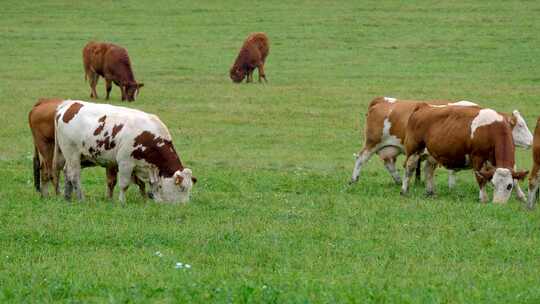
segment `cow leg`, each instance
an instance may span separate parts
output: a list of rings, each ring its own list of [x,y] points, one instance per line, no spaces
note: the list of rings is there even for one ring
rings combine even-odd
[[[132,176],[132,181],[138,186],[139,190],[140,193],[144,200],[145,199],[147,198],[145,182],[140,179],[134,174]]]
[[[487,203],[489,199],[488,196],[487,192],[485,188],[485,183],[481,185],[480,184],[479,199],[481,203]]]
[[[89,78],[90,78],[90,82],[91,90],[90,98],[94,98],[97,99],[98,97],[97,93],[96,88],[98,82],[99,76],[97,73],[92,73]]]
[[[540,169],[540,165],[536,163],[534,163],[534,164],[529,177],[528,201],[528,207],[529,209],[533,209],[535,203],[537,198],[537,191],[539,190],[540,178],[539,173]]]
[[[370,148],[365,148],[357,155],[356,156],[356,160],[353,171],[351,181],[348,183],[351,184],[357,182],[358,180],[362,165],[370,159],[374,152],[374,150]]]
[[[413,154],[412,154],[407,158],[406,162],[406,166],[402,183],[402,187],[400,193],[400,194],[405,195],[407,194],[409,186],[409,181],[412,176],[414,173],[418,164],[418,160],[420,159],[420,155],[417,153]]]
[[[418,162],[416,166],[415,173],[415,184],[420,184],[421,182],[421,166],[422,158],[419,158]],[[426,167],[427,165],[427,161],[425,165]]]
[[[264,70],[264,63],[260,63],[258,67],[258,82],[261,83],[261,78],[264,79],[265,83],[267,83],[267,81]]]
[[[251,83],[252,81],[252,79],[253,69],[248,69],[247,72],[247,76],[246,83]]]
[[[112,200],[115,186],[116,186],[117,181],[118,167],[114,165],[106,168],[107,184],[107,195],[108,199]]]
[[[76,156],[70,159],[66,159],[67,174],[66,178],[70,180],[68,181],[70,182],[74,192],[75,192],[79,201],[83,201],[83,197],[80,177],[81,171],[80,156]]]
[[[519,200],[523,202],[527,202],[527,197],[521,188],[517,179],[514,179],[513,181],[515,192],[516,190],[516,196]]]
[[[455,187],[456,183],[456,172],[453,170],[448,170],[448,187],[449,189],[453,189]]]
[[[128,162],[120,162],[118,165],[118,170],[119,170],[118,174],[120,191],[119,195],[119,199],[123,206],[124,204],[125,206],[125,193],[127,190],[130,184],[133,171],[133,166]]]
[[[109,100],[110,96],[110,93],[112,89],[112,80],[108,79],[105,79],[106,83],[106,100]],[[122,95],[123,97],[123,94]]]
[[[437,167],[437,163],[436,160],[431,157],[428,157],[425,162],[424,169],[425,173],[426,191],[426,196],[430,196],[434,195],[434,173]]]
[[[72,184],[69,178],[68,177],[68,170],[67,166],[65,166],[63,172],[64,170],[64,196],[67,201],[70,201],[71,199],[73,189]]]
[[[40,190],[41,196],[44,198],[48,197],[49,187],[49,180],[50,180],[49,176],[49,172],[46,172],[45,166],[43,162],[41,162],[41,168],[42,168],[40,176],[40,181],[41,185]]]
[[[388,158],[384,160],[384,165],[387,170],[391,175],[395,183],[399,185],[400,183],[401,185],[401,178],[395,166],[396,159],[395,157],[393,158]]]

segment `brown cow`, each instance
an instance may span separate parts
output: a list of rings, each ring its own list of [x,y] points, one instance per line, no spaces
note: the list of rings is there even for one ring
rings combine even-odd
[[[64,101],[61,99],[52,99],[40,98],[29,113],[29,123],[33,138],[35,150],[33,163],[34,181],[34,185],[36,189],[44,197],[48,196],[48,183],[52,182],[57,196],[59,193],[59,170],[53,170],[54,140],[55,140],[54,127],[54,119],[57,106]],[[109,166],[106,171],[107,175],[108,197],[112,198],[113,193],[117,180],[117,166]],[[138,185],[142,195],[145,196],[145,184],[134,176],[134,182]],[[93,166],[88,162],[83,162],[82,166]],[[63,167],[63,158],[58,160],[62,163],[59,167]]]
[[[533,166],[529,178],[528,203],[528,208],[531,209],[533,208],[536,201],[539,188],[540,176],[540,118],[538,118],[534,133],[533,146],[532,152],[533,160]]]
[[[134,101],[139,91],[145,85],[142,83],[136,83],[127,50],[120,46],[114,44],[108,43],[89,42],[83,49],[83,61],[85,72],[85,79],[90,81],[91,91],[90,98],[97,98],[96,86],[100,75],[106,80],[106,98],[108,101],[113,81],[121,90],[121,97],[122,101]]]
[[[234,63],[230,70],[230,78],[236,83],[241,83],[247,74],[247,83],[252,82],[252,75],[255,68],[257,68],[259,76],[258,81],[261,82],[261,77],[267,82],[264,69],[265,60],[269,53],[269,43],[267,35],[261,32],[250,34],[244,42]]]
[[[515,179],[521,180],[527,175],[527,171],[514,172],[514,143],[511,126],[502,115],[491,109],[485,109],[477,107],[460,107],[444,106],[440,107],[423,103],[416,106],[407,123],[405,142],[406,157],[406,170],[403,180],[401,193],[406,194],[408,190],[408,182],[414,171],[420,157],[427,150],[428,155],[426,170],[426,194],[433,195],[433,174],[438,164],[450,169],[466,169],[472,166],[480,189],[480,202],[487,202],[487,193],[484,187],[489,180],[494,186],[493,203],[506,203],[511,193]]]
[[[424,101],[404,100],[398,100],[394,98],[384,97],[377,97],[371,101],[369,105],[365,123],[365,141],[364,146],[357,155],[350,183],[354,183],[358,181],[359,175],[363,164],[369,160],[373,154],[377,153],[384,163],[385,167],[389,172],[393,178],[396,184],[400,184],[401,180],[400,176],[395,166],[397,157],[404,152],[404,145],[405,133],[408,120],[415,107]],[[502,113],[498,113],[504,116],[513,129],[512,134],[516,145],[522,147],[528,148],[532,143],[532,135],[525,121],[519,112],[516,109],[512,114]],[[478,107],[478,105],[469,101],[463,101],[453,102],[445,100],[433,100],[426,102],[433,105],[444,106]],[[455,183],[455,173],[450,169],[448,183],[451,189]],[[525,196],[516,182],[518,197],[523,199]],[[417,180],[419,178],[417,170]]]

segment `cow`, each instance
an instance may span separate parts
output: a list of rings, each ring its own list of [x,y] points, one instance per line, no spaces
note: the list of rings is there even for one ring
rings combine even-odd
[[[127,50],[120,46],[110,43],[102,43],[93,41],[86,44],[83,50],[83,61],[85,73],[85,80],[89,80],[91,89],[90,98],[98,98],[96,90],[97,83],[100,76],[104,78],[106,82],[106,98],[108,101],[113,81],[121,90],[121,101],[134,101],[140,90],[144,85],[143,83],[137,83],[132,70],[131,63]]]
[[[45,98],[40,98],[32,108],[28,115],[29,123],[33,138],[34,146],[33,168],[34,176],[34,184],[36,191],[40,192],[42,197],[48,197],[49,182],[52,182],[56,195],[60,194],[59,187],[59,176],[60,170],[53,171],[53,167],[54,143],[55,139],[54,130],[54,124],[56,109],[59,104],[63,102],[63,99]],[[108,192],[108,197],[112,198],[117,179],[117,172],[118,170],[116,166],[108,166],[106,169]],[[145,197],[145,184],[134,176],[134,181],[139,187],[141,194]],[[82,162],[82,167],[94,165],[89,162]],[[57,167],[62,167],[63,161],[59,154],[58,161],[61,162]]]
[[[362,166],[370,159],[373,154],[377,153],[384,163],[384,166],[391,175],[396,184],[401,184],[401,179],[395,165],[397,157],[404,152],[404,146],[405,132],[408,120],[415,107],[424,101],[406,100],[397,100],[396,98],[384,97],[377,97],[370,102],[366,116],[365,131],[365,141],[364,146],[355,157],[355,163],[350,184],[357,182]],[[512,133],[516,146],[527,148],[532,144],[532,135],[519,111],[515,110],[511,114],[500,113],[513,128]],[[449,106],[472,107],[479,107],[475,102],[465,101],[452,102],[447,100],[433,100],[425,102],[440,107]],[[455,173],[450,169],[448,183],[451,189],[455,184]],[[517,187],[516,190],[518,197],[523,198],[525,195],[516,182]],[[417,181],[419,176],[419,171],[417,171]]]
[[[65,174],[66,182],[65,198],[69,201],[74,190],[79,200],[83,200],[80,178],[81,161],[92,162],[102,167],[118,166],[119,183],[120,189],[119,198],[120,202],[125,203],[125,193],[129,186],[132,174],[144,182],[149,182],[154,199],[159,202],[188,202],[193,184],[197,181],[190,169],[184,167],[173,145],[170,133],[166,127],[157,116],[133,109],[105,104],[98,104],[77,100],[66,100],[57,107],[55,119],[55,166],[58,153],[62,153],[65,159]]]
[[[434,194],[433,181],[434,172],[438,164],[450,169],[458,170],[472,167],[480,190],[479,198],[482,203],[487,202],[488,198],[485,186],[488,181],[492,182],[494,186],[493,203],[506,203],[511,193],[516,180],[521,180],[527,175],[528,171],[515,171],[513,130],[503,115],[489,108],[448,106],[442,107],[422,103],[415,106],[407,124],[404,144],[406,155],[406,166],[400,194],[407,194],[409,180],[418,164],[418,160],[427,149],[428,156],[426,170],[426,195]]]
[[[250,34],[244,42],[234,63],[229,72],[231,80],[236,83],[241,83],[247,74],[246,83],[252,82],[252,75],[255,68],[257,68],[259,76],[258,81],[261,82],[261,77],[267,83],[267,79],[264,70],[265,60],[269,53],[269,42],[267,34],[260,32]]]
[[[538,117],[534,133],[532,153],[533,159],[533,166],[529,177],[528,200],[528,208],[533,209],[536,201],[539,188],[540,176],[540,119]]]

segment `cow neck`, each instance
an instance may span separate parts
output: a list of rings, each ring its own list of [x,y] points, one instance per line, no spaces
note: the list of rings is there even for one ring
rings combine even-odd
[[[505,124],[501,122],[493,123],[497,126],[491,130],[495,133],[493,137],[494,138],[495,166],[499,168],[506,168],[512,170],[514,166],[515,160],[515,149],[512,136],[511,130]]]
[[[163,177],[172,177],[177,170],[183,171],[183,166],[173,145],[171,141],[164,141],[164,147],[168,148],[169,151],[173,151],[170,153],[164,152],[160,153],[162,156],[163,162],[158,162],[156,165],[159,171],[159,175]]]

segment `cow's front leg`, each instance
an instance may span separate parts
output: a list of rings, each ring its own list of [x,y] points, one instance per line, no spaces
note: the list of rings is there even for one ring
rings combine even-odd
[[[481,203],[487,203],[489,199],[488,196],[487,192],[485,188],[485,184],[481,185],[480,186],[479,195],[479,199]]]
[[[455,187],[456,183],[456,171],[452,170],[448,170],[448,187],[449,189],[453,189]]]
[[[526,206],[530,209],[533,209],[536,201],[540,183],[540,179],[539,175],[540,171],[540,165],[539,165],[535,163],[531,172],[529,176],[528,200],[528,205]]]
[[[391,175],[395,183],[398,185],[401,183],[401,178],[395,166],[396,158],[388,158],[384,160],[384,165],[387,170]]]
[[[514,190],[515,188],[517,198],[521,201],[525,203],[526,201],[527,203],[527,196],[521,188],[517,179],[515,179],[513,180],[514,186]]]
[[[130,184],[132,176],[133,170],[133,166],[128,162],[121,162],[118,166],[118,175],[120,191],[119,192],[119,199],[123,206],[124,204],[125,206],[125,194]]]
[[[90,78],[90,82],[91,90],[90,98],[94,98],[97,99],[98,97],[97,93],[96,88],[98,82],[99,76],[97,73],[92,73],[89,78]]]
[[[72,189],[76,194],[79,201],[83,201],[83,196],[80,177],[81,172],[80,159],[79,157],[73,157],[75,158],[66,161],[67,172],[66,177],[71,185]],[[70,194],[69,196],[71,196],[71,192]]]
[[[426,196],[430,196],[434,195],[434,173],[437,167],[437,162],[436,160],[429,156],[425,162],[425,170],[424,168],[425,173],[426,191]]]
[[[348,183],[351,184],[357,182],[358,180],[362,165],[370,159],[374,152],[374,150],[366,147],[357,155],[355,154],[356,159],[355,164],[353,170],[351,181]]]
[[[264,63],[260,63],[258,66],[258,82],[261,83],[261,78],[264,79],[264,82],[267,83],[267,81],[264,70]]]
[[[107,194],[108,198],[112,200],[114,191],[114,187],[115,187],[117,183],[118,167],[115,165],[106,168],[107,184]]]
[[[109,100],[110,96],[110,93],[112,89],[112,80],[108,79],[105,80],[106,84],[106,100]]]
[[[416,153],[409,156],[408,155],[406,162],[406,166],[402,183],[402,186],[400,194],[405,195],[407,194],[409,185],[409,181],[412,176],[414,173],[418,164],[418,160],[420,159],[420,154]]]

